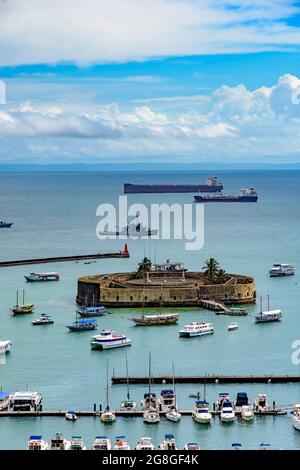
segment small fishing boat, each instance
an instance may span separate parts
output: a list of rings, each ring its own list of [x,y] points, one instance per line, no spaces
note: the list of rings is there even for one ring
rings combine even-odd
[[[9,228],[14,224],[12,223],[2,221],[0,221],[0,228]]]
[[[40,317],[34,320],[31,321],[32,325],[44,325],[53,324],[54,322],[50,316],[48,314],[42,313]]]
[[[242,445],[239,443],[232,443],[232,450],[241,450]]]
[[[106,407],[103,413],[101,413],[100,418],[103,423],[107,423],[110,424],[115,422],[116,420],[116,415],[115,411],[111,411],[109,405],[109,381],[108,377],[109,373],[109,363],[107,359],[106,381]]]
[[[115,444],[113,450],[117,450],[118,451],[123,450],[127,451],[130,450],[130,447],[126,440],[125,436],[116,436]]]
[[[179,318],[179,314],[175,313],[153,313],[151,314],[144,314],[143,316],[139,317],[129,317],[130,320],[134,322],[137,326],[151,326],[166,325],[175,324],[178,322]]]
[[[294,406],[292,418],[292,422],[293,426],[296,430],[300,431],[300,404],[298,404],[294,405]]]
[[[221,411],[220,417],[222,422],[225,423],[230,423],[234,421],[235,419],[235,413],[231,402],[229,401],[224,401],[222,406]]]
[[[238,329],[238,324],[235,322],[233,322],[229,324],[228,327],[228,331],[233,331]]]
[[[65,415],[65,419],[71,421],[75,421],[77,420],[77,416],[75,411],[73,410],[69,410]]]
[[[28,450],[39,451],[49,450],[49,444],[44,440],[43,440],[41,435],[33,435],[29,437],[28,446]]]
[[[48,450],[55,450],[53,451],[62,450],[70,450],[71,443],[67,440],[64,438],[63,434],[57,433],[51,438],[50,449]]]
[[[167,411],[165,416],[169,421],[176,422],[180,421],[181,417],[181,415],[175,407],[172,408],[168,410],[170,411]]]
[[[214,333],[214,329],[212,324],[211,323],[201,322],[193,322],[189,324],[184,326],[184,328],[179,331],[179,336],[181,337],[190,338],[192,337],[205,335]]]
[[[250,405],[244,405],[243,407],[242,405],[241,416],[242,420],[247,421],[252,421],[254,417],[254,411],[252,406]]]
[[[128,411],[135,411],[137,406],[137,405],[135,401],[131,399],[130,394],[129,382],[128,363],[127,349],[125,349],[125,353],[126,373],[127,393],[127,399],[121,402],[121,410]]]
[[[192,418],[197,422],[203,424],[208,424],[211,422],[212,418],[212,414],[209,407],[209,403],[204,400],[199,400],[195,402],[195,406],[193,411],[192,414]]]
[[[25,292],[23,289],[23,303],[21,304],[19,304],[18,297],[19,299],[19,294],[17,290],[17,297],[16,304],[11,310],[13,316],[33,313],[34,309],[34,304],[25,304]]]
[[[191,451],[196,451],[201,450],[201,448],[199,444],[194,442],[191,442],[184,445],[184,450]]]
[[[98,349],[102,350],[121,347],[127,346],[131,346],[132,342],[131,339],[124,335],[115,332],[110,329],[103,329],[100,334],[92,337],[91,342],[91,347],[94,351]]]
[[[110,314],[110,312],[106,310],[106,308],[102,306],[94,306],[92,307],[86,307],[82,310],[77,310],[77,312],[81,317],[86,318],[104,316]]]
[[[111,441],[105,436],[96,436],[93,445],[93,450],[100,451],[102,450],[105,451],[111,450]]]
[[[0,411],[2,411],[7,410],[7,409],[9,405],[9,392],[1,391],[0,392]]]
[[[281,310],[277,309],[278,310],[270,310],[270,308],[269,295],[267,296],[268,300],[268,309],[267,311],[263,311],[262,306],[262,298],[261,296],[260,300],[261,305],[260,312],[256,317],[255,315],[255,322],[258,323],[267,323],[276,321],[280,321],[282,318],[282,314]]]
[[[60,278],[59,273],[55,272],[35,273],[33,272],[28,275],[26,275],[24,276],[27,282],[40,282],[55,281],[59,281]]]
[[[150,451],[155,450],[155,447],[152,441],[151,437],[141,437],[138,442],[135,450]]]
[[[177,450],[177,444],[175,438],[173,434],[165,434],[164,439],[160,445],[160,450],[173,451]]]
[[[255,400],[255,411],[260,412],[268,411],[269,407],[266,394],[258,394],[257,398]]]
[[[0,340],[0,355],[2,352],[2,354],[10,352],[11,346],[11,341],[9,340]]]
[[[74,451],[80,451],[87,450],[85,445],[81,437],[82,436],[72,436],[70,448],[69,450]]]
[[[276,263],[275,265],[274,263],[269,273],[270,277],[281,277],[295,275],[295,268],[294,266],[290,264],[286,264]]]

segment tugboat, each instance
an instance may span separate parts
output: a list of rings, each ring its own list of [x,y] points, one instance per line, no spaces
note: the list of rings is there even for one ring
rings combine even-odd
[[[42,313],[40,317],[36,319],[31,322],[33,326],[38,325],[43,325],[52,324],[54,323],[54,319],[53,321],[50,316],[44,313]]]
[[[5,221],[0,221],[0,228],[10,228],[13,224],[14,223],[3,222]]]
[[[18,300],[18,298],[19,294],[17,290],[17,299],[16,304],[11,310],[13,316],[33,313],[34,309],[34,304],[25,304],[25,292],[23,289],[23,304],[19,305]]]

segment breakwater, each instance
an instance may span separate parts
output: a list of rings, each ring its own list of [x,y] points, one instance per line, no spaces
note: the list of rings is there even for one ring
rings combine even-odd
[[[192,383],[200,384],[201,383],[213,384],[218,383],[232,384],[239,383],[287,383],[291,382],[293,383],[300,382],[300,375],[274,375],[270,374],[262,375],[209,375],[179,376],[175,376],[175,382],[183,384]],[[151,376],[151,383],[156,384],[173,384],[173,377],[168,375],[163,375],[161,376]],[[149,384],[149,377],[145,376],[132,376],[128,378],[129,384]],[[127,377],[121,376],[112,376],[112,384],[127,384]]]

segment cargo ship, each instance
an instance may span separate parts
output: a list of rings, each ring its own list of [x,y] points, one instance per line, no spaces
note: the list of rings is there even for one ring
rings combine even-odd
[[[215,195],[194,195],[194,201],[195,203],[218,202],[257,202],[258,198],[257,192],[252,188],[240,189],[240,195],[225,195],[221,194]]]
[[[217,177],[211,177],[207,179],[206,184],[138,184],[124,183],[124,194],[151,193],[178,193],[201,192],[219,192],[223,190],[223,184],[219,181]]]

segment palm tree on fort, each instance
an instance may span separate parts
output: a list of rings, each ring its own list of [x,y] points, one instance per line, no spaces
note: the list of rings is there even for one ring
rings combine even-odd
[[[212,281],[217,277],[220,270],[220,266],[218,261],[216,259],[212,258],[209,259],[205,261],[205,264],[202,269],[204,270],[204,275]]]
[[[150,259],[146,257],[145,256],[140,264],[139,262],[139,266],[137,270],[134,274],[134,278],[137,279],[141,279],[145,278],[147,274],[151,269],[152,264]]]

